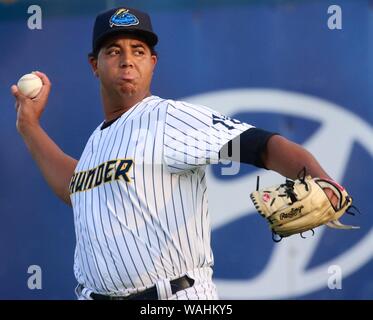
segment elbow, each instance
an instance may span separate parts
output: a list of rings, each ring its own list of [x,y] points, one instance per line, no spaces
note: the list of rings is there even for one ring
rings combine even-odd
[[[277,134],[273,134],[275,135],[270,136],[267,141],[264,148],[263,149],[261,155],[261,160],[264,167],[265,168],[269,170],[274,170],[275,168],[274,154],[276,154],[276,150],[282,146],[285,142],[286,144],[287,139]]]
[[[70,207],[72,207],[72,206],[69,190],[66,191],[64,190],[56,194],[59,199]]]
[[[66,199],[64,199],[63,202],[70,207],[72,207],[72,204],[70,198]]]
[[[72,207],[72,204],[69,192],[66,194],[65,195],[63,199],[62,199],[64,203],[68,205],[70,207]]]

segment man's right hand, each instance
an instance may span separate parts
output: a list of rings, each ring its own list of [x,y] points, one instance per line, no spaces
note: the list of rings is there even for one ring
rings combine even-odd
[[[25,135],[28,129],[35,126],[39,126],[39,121],[42,114],[46,106],[51,87],[50,81],[46,75],[41,72],[36,71],[32,73],[41,78],[43,85],[41,90],[37,96],[33,99],[28,98],[19,91],[17,85],[12,85],[11,90],[12,93],[16,99],[15,107],[17,114],[17,119],[16,126],[18,131],[21,135]]]
[[[33,99],[28,98],[19,91],[17,86],[13,85],[11,88],[12,93],[16,99],[15,107],[17,112],[17,121],[16,126],[32,156],[42,173],[47,182],[57,196],[67,204],[71,206],[69,187],[70,181],[77,164],[77,160],[65,154],[47,134],[40,125],[40,118],[46,106],[51,86],[49,79],[44,73],[38,72],[33,73],[41,78],[43,85],[39,94]]]

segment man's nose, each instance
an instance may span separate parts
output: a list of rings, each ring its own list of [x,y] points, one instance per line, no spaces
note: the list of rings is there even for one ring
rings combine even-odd
[[[131,67],[133,66],[133,63],[130,55],[125,53],[124,52],[121,56],[120,63],[120,68]]]

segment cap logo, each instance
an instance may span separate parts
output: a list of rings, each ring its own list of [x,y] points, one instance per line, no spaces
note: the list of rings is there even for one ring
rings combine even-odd
[[[113,27],[113,25],[118,26],[128,26],[136,25],[140,24],[138,18],[134,15],[130,13],[128,9],[119,9],[111,16],[110,21],[110,27]]]

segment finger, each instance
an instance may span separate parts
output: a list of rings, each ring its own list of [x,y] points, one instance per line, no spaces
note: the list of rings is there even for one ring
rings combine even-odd
[[[17,86],[16,85],[12,85],[11,88],[11,92],[15,98],[19,101],[22,101],[27,99],[28,98],[19,91]]]
[[[16,111],[17,113],[20,106],[20,104],[16,101],[14,106]]]
[[[50,87],[51,85],[51,83],[49,79],[46,74],[39,71],[33,71],[32,73],[36,75],[40,78],[41,78],[43,85],[45,85]]]
[[[329,199],[330,202],[333,206],[335,210],[338,206],[338,200],[339,200],[337,196],[335,194],[330,188],[327,188],[324,190],[326,194]]]
[[[18,92],[18,89],[16,85],[12,85],[11,87],[11,91],[12,95],[16,97]]]
[[[11,91],[12,93],[16,98],[16,99],[14,106],[17,113],[20,105],[19,100],[19,98],[18,100],[17,95],[21,94],[18,89],[16,85],[12,85],[11,87]]]
[[[43,73],[39,71],[34,71],[32,73],[38,76],[41,80],[43,84],[42,88],[37,96],[32,100],[39,100],[44,99],[45,101],[48,97],[50,92],[51,84],[51,83],[48,77]]]

